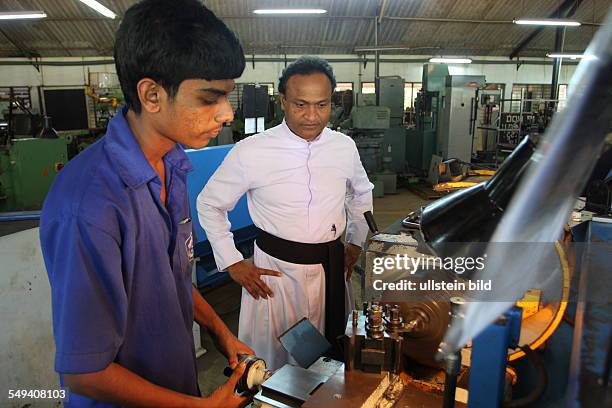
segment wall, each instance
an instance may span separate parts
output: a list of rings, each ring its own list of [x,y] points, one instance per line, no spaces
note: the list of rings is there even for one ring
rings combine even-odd
[[[54,370],[54,360],[55,350],[51,319],[51,291],[43,261],[39,241],[39,229],[35,228],[0,237],[0,259],[2,259],[2,272],[0,276],[0,319],[2,326],[0,333],[0,359],[2,366],[0,373],[0,399],[3,407],[17,408],[31,405],[17,399],[12,401],[8,399],[8,390],[59,390],[58,377]],[[39,400],[33,406],[58,406],[55,400]]]
[[[450,74],[477,75],[485,75],[488,83],[506,83],[506,98],[510,98],[513,83],[550,84],[552,76],[552,65],[544,65],[551,62],[547,59],[533,59],[529,61],[544,62],[540,65],[522,64],[518,70],[515,64],[499,64],[499,62],[507,62],[508,58],[479,58],[478,60],[487,60],[492,63],[483,64],[449,65]],[[338,82],[354,82],[354,89],[358,89],[358,83],[374,81],[374,62],[368,62],[364,68],[363,63],[351,62],[331,62]],[[284,67],[284,62],[256,62],[254,70],[250,61],[247,66],[239,82],[275,82],[275,87]],[[402,62],[383,62],[380,66],[380,76],[398,75],[408,82],[422,82],[422,69],[424,57],[410,57],[421,61],[412,63]],[[560,74],[559,83],[564,84],[568,83],[575,70],[576,65],[562,65]],[[339,58],[355,58],[355,56],[345,55],[335,56],[323,56],[330,59]],[[388,59],[405,58],[399,57],[382,56],[381,58]]]
[[[114,64],[108,64],[104,65],[70,66],[39,66],[38,71],[34,66],[22,65],[0,65],[0,87],[9,86],[28,86],[32,87],[31,94],[33,111],[39,114],[39,99],[36,87],[42,86],[47,87],[77,87],[86,85],[88,81],[88,72],[115,72]],[[62,59],[56,58],[47,58],[42,61],[79,61],[84,59],[78,58]],[[15,61],[23,61],[23,59],[1,59],[0,63]],[[110,58],[99,58],[102,59],[112,59]]]
[[[88,72],[115,72],[113,63],[103,65],[67,66],[40,66],[38,71],[32,66],[24,65],[20,66],[0,65],[0,86],[31,86],[34,111],[38,111],[38,96],[35,87],[82,86],[88,83]],[[530,62],[543,63],[538,65],[522,64],[518,70],[516,64],[507,64],[507,58],[477,58],[486,63],[474,63],[467,65],[450,65],[450,74],[485,75],[487,82],[506,83],[506,98],[510,98],[513,83],[551,83],[552,65],[544,65],[551,60],[543,59],[529,59]],[[374,62],[368,62],[365,67],[359,62],[333,62],[333,59],[355,59],[355,55],[329,55],[323,57],[331,59],[337,80],[341,82],[353,82],[356,90],[360,82],[372,82],[374,78]],[[417,56],[401,57],[384,55],[380,57],[388,60],[397,59],[415,59],[419,62],[381,62],[380,69],[380,76],[398,75],[410,82],[421,82],[423,60],[427,58]],[[247,65],[242,77],[236,82],[274,82],[275,86],[284,66],[284,62],[255,62],[255,69],[247,58]],[[562,65],[559,83],[568,83],[575,70],[576,65]],[[48,58],[42,60],[51,62],[64,61],[86,61],[94,59],[78,58]],[[19,59],[2,59],[0,63],[19,61]],[[99,57],[94,60],[111,60],[111,57]],[[274,56],[262,56],[269,59]]]

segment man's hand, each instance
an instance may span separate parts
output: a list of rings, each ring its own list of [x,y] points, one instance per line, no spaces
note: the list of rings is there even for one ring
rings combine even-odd
[[[276,271],[256,267],[251,261],[244,260],[227,267],[231,278],[245,288],[255,299],[259,299],[259,297],[266,299],[270,296],[273,297],[273,293],[267,285],[261,280],[260,275],[266,275],[279,277],[283,275]]]
[[[206,404],[206,406],[225,407],[244,407],[250,402],[250,398],[246,396],[242,396],[236,393],[235,390],[237,384],[244,372],[246,367],[246,363],[239,363],[236,367],[227,382],[216,388],[211,395],[202,401],[210,402],[210,405]]]
[[[227,357],[229,366],[233,368],[237,366],[239,361],[238,357],[240,354],[255,355],[255,353],[252,349],[242,342],[232,334],[229,333],[221,338],[217,339],[220,351]]]
[[[356,245],[348,243],[349,244],[345,244],[344,257],[345,271],[346,281],[350,281],[353,270],[353,268],[361,253],[361,248]]]

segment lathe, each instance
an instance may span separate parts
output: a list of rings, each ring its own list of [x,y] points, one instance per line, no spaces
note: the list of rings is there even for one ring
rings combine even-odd
[[[437,407],[468,406],[495,407],[510,399],[517,375],[507,364],[527,355],[536,360],[532,353],[547,340],[559,325],[567,304],[570,271],[563,247],[559,244],[555,264],[550,266],[563,271],[559,280],[545,289],[535,288],[515,307],[502,316],[470,344],[459,352],[442,357],[439,353],[440,344],[451,321],[462,318],[459,309],[471,291],[457,290],[457,284],[445,286],[448,290],[392,290],[376,290],[375,281],[383,278],[388,284],[406,280],[417,283],[430,282],[438,283],[467,282],[469,273],[456,273],[456,266],[446,271],[441,263],[434,269],[425,268],[433,256],[452,257],[463,251],[462,255],[477,255],[478,247],[471,245],[445,245],[449,242],[473,242],[476,232],[473,223],[477,222],[481,241],[488,239],[487,232],[503,211],[535,147],[533,141],[526,138],[496,175],[487,182],[473,188],[457,192],[424,208],[413,221],[399,220],[383,233],[379,233],[371,215],[365,216],[374,233],[367,246],[363,299],[375,299],[365,303],[363,309],[351,311],[341,343],[344,354],[343,363],[327,358],[322,349],[320,358],[308,361],[300,366],[286,365],[261,384],[261,388],[254,398],[256,404],[265,407],[381,407],[402,406]],[[289,353],[303,353],[312,343],[304,342]],[[376,269],[376,265],[388,265],[383,275]],[[489,208],[488,216],[482,216],[482,208]],[[447,235],[445,240],[439,238],[438,230]],[[421,259],[420,268],[414,268],[416,259]],[[449,211],[457,217],[450,223]],[[446,222],[446,228],[441,228],[441,222]],[[461,235],[456,223],[461,223]]]

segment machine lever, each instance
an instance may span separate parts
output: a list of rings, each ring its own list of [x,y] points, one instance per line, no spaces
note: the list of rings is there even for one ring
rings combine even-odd
[[[378,228],[372,213],[371,211],[367,211],[363,214],[370,230],[373,234],[378,234],[379,232]]]

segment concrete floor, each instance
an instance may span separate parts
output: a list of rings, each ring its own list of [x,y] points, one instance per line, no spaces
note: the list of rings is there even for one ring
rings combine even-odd
[[[397,220],[406,216],[409,212],[429,203],[430,201],[422,198],[406,190],[398,190],[398,194],[385,196],[374,200],[374,216],[380,230],[384,229]],[[216,388],[227,380],[223,375],[223,370],[228,362],[223,355],[217,351],[209,334],[203,331],[202,338],[203,346],[208,352],[198,359],[199,385],[204,396],[210,393]],[[241,287],[233,282],[231,282],[202,294],[225,322],[233,333],[238,334],[238,321],[240,306]],[[354,273],[352,281],[356,294],[360,293],[360,278]],[[357,303],[361,303],[358,299]]]

